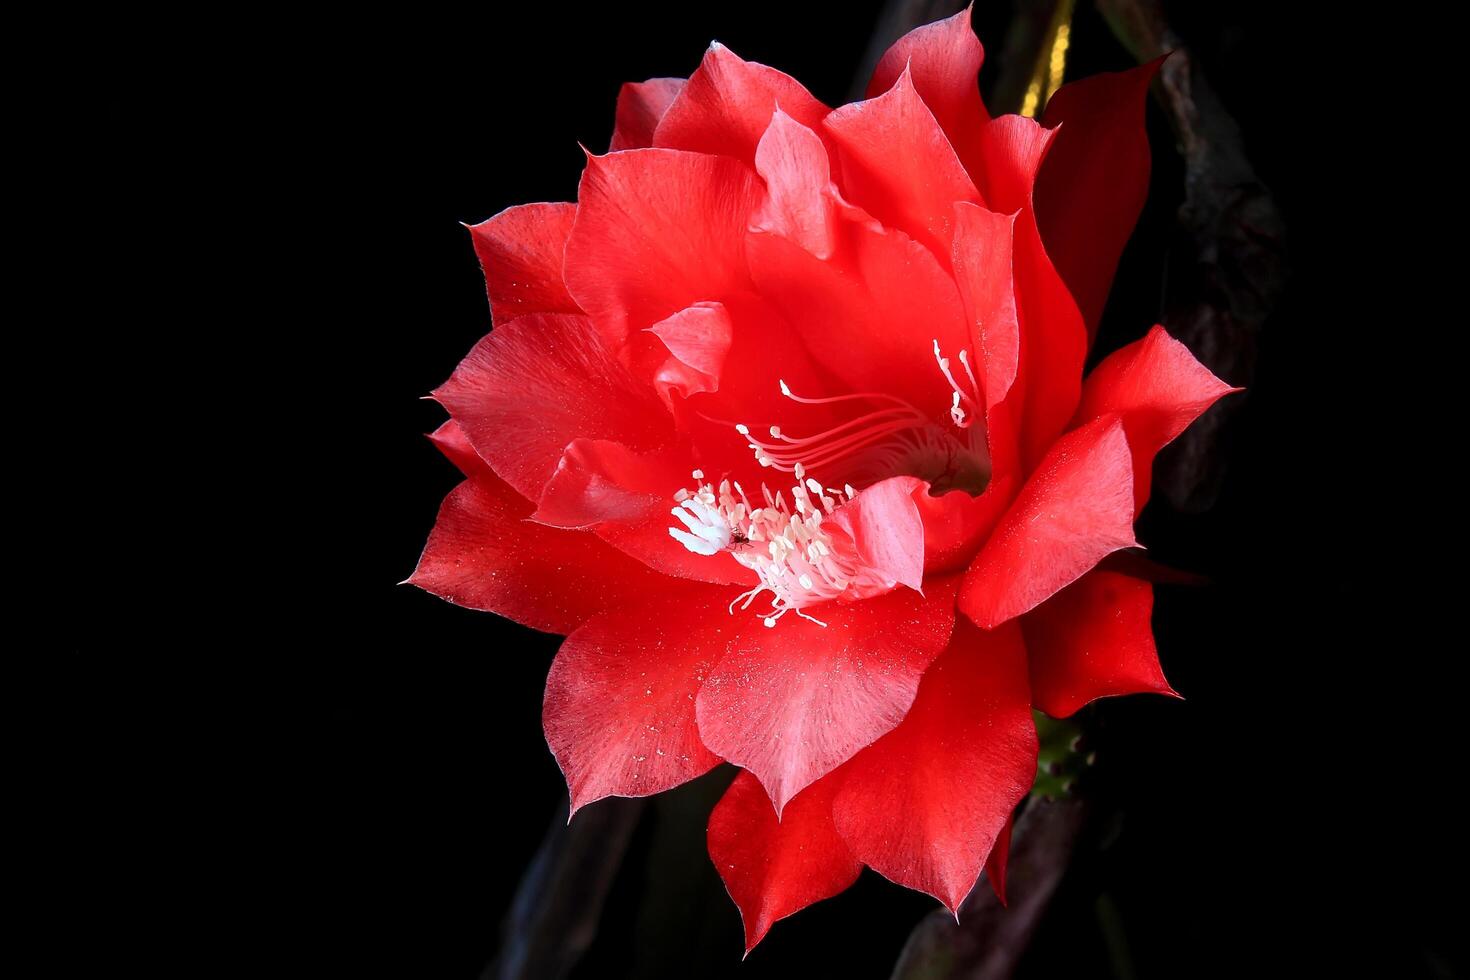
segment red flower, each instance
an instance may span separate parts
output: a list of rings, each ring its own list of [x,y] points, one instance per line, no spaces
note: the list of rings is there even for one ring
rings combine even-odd
[[[880,62],[865,101],[830,110],[790,77],[713,45],[691,78],[625,85],[609,154],[589,157],[575,203],[516,206],[473,228],[496,326],[434,395],[452,417],[431,437],[467,476],[446,500],[412,582],[453,602],[568,635],[550,670],[543,711],[547,739],[568,780],[574,810],[609,795],[640,796],[672,788],[727,760],[744,769],[710,818],[709,849],[757,944],[774,921],[850,885],[863,865],[958,908],[1033,781],[1037,750],[1031,707],[1062,716],[1101,696],[1169,690],[1153,647],[1149,583],[1097,567],[1106,555],[1131,545],[1154,454],[1228,389],[1158,326],[1082,379],[1083,363],[1118,257],[1145,198],[1149,159],[1141,116],[1153,65],[1063,87],[1042,121],[986,114],[975,81],[983,53],[965,13],[909,33]]]

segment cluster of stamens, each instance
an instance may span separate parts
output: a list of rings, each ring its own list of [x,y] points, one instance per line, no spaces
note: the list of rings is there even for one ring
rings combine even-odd
[[[851,588],[871,585],[870,574],[857,559],[849,542],[822,526],[828,517],[857,494],[854,487],[830,488],[805,475],[805,468],[798,462],[793,469],[798,482],[790,489],[790,503],[781,491],[774,494],[763,484],[761,505],[752,505],[738,481],[698,482],[695,489],[681,488],[674,496],[679,505],[671,511],[684,528],[670,528],[670,534],[695,553],[711,555],[728,550],[739,563],[757,573],[761,584],[737,597],[731,604],[731,612],[747,609],[762,592],[772,593],[772,606],[763,623],[770,628],[789,611],[823,626],[827,624],[801,611],[802,607],[836,598]],[[695,469],[694,480],[703,481],[703,472]]]
[[[981,390],[965,349],[958,352],[964,375],[958,380],[935,339],[934,356],[953,393],[949,418],[962,434],[952,435],[904,399],[880,392],[861,392],[814,399],[793,393],[784,380],[779,383],[783,396],[805,406],[863,403],[868,411],[817,434],[801,437],[787,436],[778,425],[768,427],[769,437],[752,435],[749,425],[735,425],[762,467],[794,474],[791,501],[761,485],[762,504],[754,507],[737,481],[706,482],[701,470],[693,470],[695,488],[678,490],[673,514],[684,527],[670,527],[670,534],[693,553],[712,556],[725,550],[759,577],[761,584],[737,597],[730,607],[745,610],[763,591],[772,593],[772,608],[763,621],[770,628],[789,611],[824,626],[801,608],[848,594],[849,599],[893,587],[863,565],[846,535],[823,527],[828,517],[857,495],[852,482],[863,486],[900,473],[928,479],[934,492],[963,488],[977,494],[990,474],[981,436],[970,432],[981,406]],[[806,473],[817,468],[847,481],[840,490],[824,486]]]

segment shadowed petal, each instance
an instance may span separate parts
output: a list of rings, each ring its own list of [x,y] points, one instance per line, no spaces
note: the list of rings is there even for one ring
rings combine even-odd
[[[1113,353],[1092,371],[1084,385],[1076,421],[1084,422],[1112,412],[1122,419],[1134,460],[1134,484],[1136,511],[1141,511],[1148,498],[1151,485],[1151,468],[1154,456],[1222,396],[1238,390],[1227,385],[1196,360],[1188,348],[1168,335],[1163,327],[1155,325],[1145,337]]]
[[[1030,672],[1034,706],[1054,717],[1067,717],[1097,698],[1138,693],[1175,694],[1161,670],[1151,626],[1153,591],[1151,583],[1114,572],[1094,570],[1028,614],[1022,621],[1030,657]]]
[[[652,146],[655,129],[669,106],[685,85],[686,80],[682,78],[654,78],[640,83],[625,83],[620,89],[616,107],[615,128],[609,146],[609,152]]]
[[[1094,567],[1108,553],[1134,545],[1132,461],[1123,426],[1116,416],[1106,416],[1068,434],[1058,441],[1012,504],[966,574],[959,600],[960,609],[981,627],[992,628],[1035,607]]]
[[[1046,249],[1078,305],[1091,336],[1095,334],[1117,264],[1147,198],[1151,161],[1144,116],[1149,85],[1164,59],[1159,59],[1126,72],[1097,74],[1061,87],[1048,101],[1042,124],[1057,129],[1056,139],[1037,178],[1035,201],[1038,223]]]
[[[762,940],[776,921],[845,890],[857,880],[862,866],[835,831],[832,816],[832,796],[839,777],[833,776],[817,782],[792,799],[779,820],[759,782],[747,772],[741,772],[711,814],[707,837],[710,856],[743,918],[747,954]]]
[[[832,813],[839,833],[862,862],[897,883],[933,895],[954,913],[974,886],[1010,816],[1033,783],[1038,749],[1027,685],[1025,651],[1019,628],[1012,624],[989,634],[961,621],[949,649],[927,670],[913,705],[903,723],[844,766]]]

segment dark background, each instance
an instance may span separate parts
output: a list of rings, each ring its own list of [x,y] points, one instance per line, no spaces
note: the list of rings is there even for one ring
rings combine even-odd
[[[441,498],[459,478],[424,438],[442,411],[422,400],[491,325],[478,266],[463,227],[515,203],[573,198],[586,147],[605,149],[621,82],[691,72],[711,38],[793,75],[830,106],[845,102],[880,3],[788,3],[531,5],[441,16],[417,7],[331,18],[284,12],[233,37],[245,50],[225,104],[198,106],[228,118],[220,143],[236,169],[204,192],[219,201],[211,238],[258,237],[252,268],[217,284],[252,310],[242,334],[267,354],[234,408],[261,423],[250,450],[253,507],[277,518],[261,568],[242,628],[264,639],[241,664],[289,713],[269,755],[251,761],[262,788],[254,804],[281,869],[253,903],[246,947],[284,930],[293,942],[281,960],[321,976],[476,977],[498,950],[501,919],[566,790],[540,733],[541,686],[558,641],[404,587]],[[1385,442],[1373,428],[1389,393],[1382,348],[1400,324],[1371,291],[1396,275],[1375,258],[1396,245],[1369,223],[1394,202],[1369,156],[1384,118],[1366,96],[1394,88],[1380,23],[1290,16],[1287,3],[1173,3],[1173,17],[1242,127],[1249,155],[1285,215],[1293,280],[1265,331],[1248,404],[1219,450],[1231,460],[1223,496],[1208,514],[1185,516],[1153,502],[1139,532],[1155,558],[1211,577],[1206,588],[1160,587],[1155,621],[1164,668],[1185,701],[1133,697],[1091,709],[1099,760],[1089,784],[1111,814],[1106,834],[1080,857],[1022,968],[1025,976],[1174,977],[1368,969],[1447,977],[1463,967],[1463,903],[1442,889],[1465,870],[1452,798],[1463,748],[1439,712],[1427,666],[1449,646],[1389,612],[1380,549],[1403,533],[1390,491],[1415,465],[1405,446]],[[856,888],[780,924],[742,965],[739,917],[703,852],[703,819],[729,773],[718,772],[670,795],[639,828],[595,942],[576,976],[885,977],[914,924],[935,904],[866,872]],[[1184,189],[1170,131],[1156,105],[1149,113],[1156,162],[1149,205],[1121,267],[1098,346],[1104,352],[1138,337],[1158,318],[1170,232]],[[1133,64],[1087,3],[1078,4],[1068,79]],[[974,18],[995,62],[1009,4],[980,0]],[[1126,947],[1108,946],[1104,918]]]

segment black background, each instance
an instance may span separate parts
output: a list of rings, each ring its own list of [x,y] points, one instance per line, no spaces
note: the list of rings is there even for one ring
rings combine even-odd
[[[201,187],[213,250],[248,241],[249,265],[215,271],[205,284],[248,320],[229,341],[251,349],[247,380],[229,395],[244,423],[245,526],[265,514],[259,541],[232,539],[250,590],[246,607],[216,596],[222,628],[251,638],[234,664],[266,700],[247,732],[253,831],[272,840],[269,882],[250,876],[245,947],[291,939],[280,960],[320,976],[475,977],[494,954],[512,892],[566,791],[540,731],[541,686],[559,639],[453,607],[405,585],[441,498],[459,478],[422,436],[443,418],[427,394],[490,326],[482,280],[464,228],[514,203],[573,198],[586,147],[605,149],[621,82],[691,72],[711,38],[795,76],[828,105],[844,103],[880,4],[545,4],[440,16],[418,7],[332,18],[286,13],[217,33],[190,58],[199,65],[232,48],[224,97],[191,100],[186,77],[149,76],[186,128],[196,114],[224,119],[209,144],[231,167]],[[1369,260],[1394,244],[1366,224],[1386,198],[1361,136],[1378,113],[1362,100],[1396,70],[1365,55],[1386,45],[1369,24],[1290,18],[1281,4],[1174,3],[1176,22],[1215,81],[1286,221],[1294,279],[1266,330],[1248,407],[1220,451],[1232,460],[1224,496],[1209,514],[1187,517],[1152,503],[1139,531],[1155,558],[1211,576],[1208,588],[1161,587],[1155,621],[1165,670],[1186,701],[1132,698],[1097,707],[1097,790],[1118,815],[1107,846],[1081,858],[1023,967],[1025,975],[1173,977],[1363,967],[1406,975],[1455,975],[1463,904],[1440,890],[1464,871],[1449,794],[1456,748],[1423,677],[1443,648],[1388,612],[1380,547],[1402,533],[1390,491],[1413,463],[1372,429],[1388,391],[1378,359],[1393,323],[1368,288],[1392,276]],[[727,774],[716,773],[673,795],[640,830],[581,976],[884,977],[929,901],[867,873],[852,890],[780,924],[742,965],[739,918],[703,854],[703,816]],[[1122,264],[1098,345],[1102,352],[1138,337],[1158,316],[1167,235],[1182,196],[1181,169],[1161,113],[1150,107],[1155,168],[1149,205]],[[1068,77],[1132,64],[1090,7],[1080,4]],[[1109,952],[1098,923],[1099,895],[1119,911],[1132,973]],[[975,21],[996,59],[1007,5],[980,2]],[[127,105],[121,118],[170,129],[169,117]],[[205,151],[186,144],[166,179]]]

